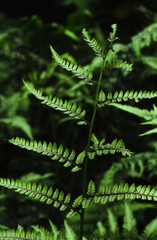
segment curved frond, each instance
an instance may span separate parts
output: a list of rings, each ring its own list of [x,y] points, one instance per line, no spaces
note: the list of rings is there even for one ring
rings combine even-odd
[[[68,71],[72,72],[73,73],[79,78],[85,80],[85,82],[86,82],[91,85],[92,84],[92,80],[91,82],[93,76],[92,72],[89,72],[88,70],[81,66],[75,65],[66,60],[61,58],[58,53],[54,50],[52,46],[50,46],[50,47],[52,54],[52,55],[55,60],[60,66]]]
[[[115,41],[119,39],[120,38],[116,37],[117,29],[117,24],[112,24],[111,26],[113,30],[114,31],[110,32],[108,40],[111,44],[112,45]],[[114,51],[113,48],[112,50]]]
[[[132,200],[137,199],[146,200],[150,200],[157,201],[157,190],[154,186],[154,188],[152,188],[149,186],[141,186],[141,185],[136,187],[135,184],[133,184],[129,187],[128,183],[124,184],[123,183],[118,185],[116,183],[114,186],[108,185],[101,187],[100,193],[94,196],[91,196],[89,197],[94,199],[92,200],[96,203],[105,204],[108,202],[112,202],[116,200],[128,199]]]
[[[77,120],[79,125],[85,125],[89,123],[84,119],[84,118],[86,111],[81,109],[81,108],[80,104],[78,107],[76,103],[72,103],[66,100],[63,101],[62,99],[56,97],[52,98],[50,95],[50,97],[46,96],[43,96],[41,91],[39,90],[37,90],[31,86],[23,80],[24,83],[29,92],[35,96],[38,99],[42,101],[41,103],[46,105],[56,110],[58,110],[64,113],[65,114],[69,115],[69,117],[72,117]]]
[[[82,30],[82,32],[84,39],[91,48],[92,48],[96,55],[101,57],[104,58],[104,50],[100,44],[95,38],[91,38],[91,37],[85,28]]]
[[[41,184],[36,184],[34,181],[33,183],[29,182],[28,183],[24,181],[11,179],[7,178],[0,178],[0,186],[2,186],[6,188],[14,190],[14,191],[27,196],[31,198],[35,199],[41,202],[43,202],[47,204],[53,204],[54,207],[59,208],[60,208],[60,211],[64,211],[67,209],[73,209],[69,203],[71,198],[71,196],[69,193],[65,196],[64,192],[57,189],[55,191],[51,186],[49,189],[47,185],[42,186]]]
[[[157,97],[157,91],[132,91],[126,91],[125,93],[122,91],[118,92],[117,90],[114,94],[110,92],[107,94],[106,94],[101,90],[99,94],[99,102],[98,106],[101,107],[105,106],[107,104],[118,102],[131,100],[135,100],[137,102],[142,99],[149,99]]]
[[[157,23],[154,23],[152,24],[147,27],[143,29],[144,30],[140,32],[136,35],[132,37],[132,43],[136,56],[140,56],[141,54],[141,49],[147,46],[150,46],[151,42],[154,41],[156,42],[157,40]]]
[[[106,61],[105,64],[105,68],[112,69],[121,69],[128,72],[133,70],[132,69],[133,64],[130,64],[125,61],[121,60],[111,60],[113,61],[108,62],[110,61]]]
[[[119,235],[119,233],[118,222],[116,217],[108,207],[107,211],[108,215],[108,222],[111,236],[115,239],[118,239]]]
[[[129,151],[131,150],[126,149],[124,143],[122,139],[119,140],[119,141],[116,139],[113,140],[112,143],[103,144],[105,143],[105,139],[102,139],[100,142],[93,133],[91,139],[93,143],[93,146],[90,147],[91,151],[92,152],[88,152],[88,155],[90,159],[94,159],[95,155],[97,155],[101,156],[101,155],[110,153],[111,154],[120,153],[124,156],[131,156],[132,152]]]
[[[83,163],[85,156],[85,151],[82,152],[76,157],[75,151],[73,149],[70,153],[67,147],[64,151],[62,144],[61,146],[60,144],[58,148],[57,145],[58,144],[49,142],[48,145],[44,140],[43,144],[41,141],[37,142],[36,140],[30,140],[30,141],[23,138],[16,137],[9,140],[10,143],[19,147],[36,152],[51,157],[52,160],[57,160],[62,163],[64,163],[64,165],[62,166],[67,167],[71,166],[73,167],[71,171],[74,172],[81,170],[81,166],[79,166]]]

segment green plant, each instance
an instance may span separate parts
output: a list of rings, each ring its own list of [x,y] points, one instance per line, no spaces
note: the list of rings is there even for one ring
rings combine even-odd
[[[80,224],[79,239],[82,240],[84,235],[85,213],[90,205],[91,203],[100,204],[104,204],[118,200],[128,199],[133,200],[137,199],[157,201],[157,190],[148,186],[135,186],[135,184],[122,183],[111,185],[105,185],[97,190],[96,185],[92,179],[88,183],[87,175],[89,162],[94,160],[96,156],[102,156],[110,153],[111,154],[120,153],[124,156],[130,156],[133,154],[130,150],[126,148],[122,139],[119,140],[115,139],[110,143],[106,143],[104,138],[99,141],[94,131],[95,118],[98,108],[117,102],[132,100],[138,101],[146,98],[148,99],[157,97],[157,92],[149,91],[128,91],[123,94],[123,91],[105,94],[103,90],[100,90],[103,73],[104,69],[109,69],[120,68],[124,71],[128,72],[132,70],[132,65],[122,60],[109,61],[107,58],[111,51],[114,52],[114,42],[119,39],[116,35],[118,25],[114,24],[111,26],[113,31],[110,34],[108,39],[109,43],[107,48],[104,48],[96,39],[92,39],[86,29],[82,31],[84,39],[93,50],[97,56],[101,58],[101,68],[98,81],[93,80],[93,73],[84,67],[71,63],[67,60],[61,58],[53,48],[54,47],[50,46],[53,57],[61,67],[71,72],[83,81],[96,89],[94,102],[93,111],[90,121],[86,119],[86,111],[79,105],[68,100],[54,97],[43,96],[42,92],[34,88],[31,84],[26,82],[23,79],[24,84],[30,93],[31,93],[44,104],[54,109],[62,112],[68,115],[71,119],[75,119],[79,125],[84,125],[89,128],[88,132],[86,148],[83,151],[76,155],[75,150],[64,149],[63,144],[50,143],[32,140],[27,140],[23,138],[16,137],[9,140],[9,142],[19,147],[46,155],[53,160],[58,160],[65,167],[71,167],[71,171],[74,172],[81,171],[83,178],[81,183],[82,191],[78,197],[73,199],[72,198],[70,193],[65,194],[64,192],[45,185],[44,186],[40,183],[17,180],[6,178],[0,178],[0,185],[9,189],[13,189],[14,191],[50,205],[50,204],[62,211],[67,211],[67,219],[76,216],[80,216]],[[57,231],[50,233],[45,232],[43,233],[35,228],[34,227],[35,233],[26,232],[17,230],[17,232],[13,231],[4,231],[0,234],[0,238],[24,239],[27,238],[32,240],[37,239],[58,239]],[[70,227],[65,223],[66,232],[65,236],[58,238],[61,239],[78,239]],[[129,230],[126,226],[127,220],[124,219],[124,229]],[[111,211],[109,212],[110,219],[112,217]],[[131,219],[131,213],[127,212]],[[134,229],[134,221],[131,220]],[[128,236],[126,232],[123,234]],[[115,227],[111,229],[117,229]]]

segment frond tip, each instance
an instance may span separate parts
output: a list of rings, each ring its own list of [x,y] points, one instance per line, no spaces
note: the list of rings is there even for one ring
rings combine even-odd
[[[103,144],[105,143],[105,139],[102,139],[100,142],[93,133],[91,139],[93,143],[93,146],[90,147],[91,151],[87,153],[90,159],[94,159],[94,158],[96,154],[100,156],[104,154],[108,154],[109,153],[111,154],[120,153],[124,156],[131,156],[133,154],[130,150],[126,149],[124,143],[122,139],[119,140],[115,139],[111,143]]]
[[[52,46],[50,46],[50,49],[52,53],[52,55],[55,60],[60,66],[68,71],[72,72],[73,73],[79,78],[85,80],[85,82],[91,85],[92,85],[92,81],[91,81],[93,76],[92,72],[89,72],[88,70],[81,66],[75,65],[66,60],[61,58],[58,53],[54,50]]]
[[[92,48],[96,55],[101,57],[104,58],[104,50],[100,44],[95,38],[91,38],[91,37],[85,28],[82,30],[82,32],[84,39],[91,48]]]
[[[58,148],[57,145],[58,144],[49,142],[48,145],[44,140],[43,144],[40,140],[38,143],[35,139],[34,141],[32,140],[30,141],[23,138],[16,137],[9,140],[10,143],[19,147],[22,148],[36,152],[51,157],[52,160],[57,160],[62,163],[64,163],[64,165],[62,166],[66,167],[73,166],[72,170],[70,171],[75,172],[81,170],[81,164],[83,163],[85,155],[85,151],[81,152],[76,158],[75,155],[76,155],[74,150],[71,151],[71,152],[66,148],[67,149],[63,149],[62,143]]]
[[[121,69],[127,72],[132,71],[132,68],[133,64],[130,64],[125,61],[121,60],[111,60],[113,61],[108,62],[110,61],[106,61],[105,66],[105,68],[112,69]]]
[[[50,97],[46,96],[43,96],[41,91],[39,90],[37,90],[28,83],[26,83],[23,79],[24,84],[29,92],[35,96],[38,99],[42,101],[41,103],[46,105],[54,109],[62,112],[70,117],[74,118],[74,119],[78,120],[78,124],[81,125],[87,125],[88,123],[85,119],[84,117],[86,113],[86,111],[82,109],[80,105],[79,106],[75,103],[71,103],[70,101],[65,100],[63,101],[62,99],[55,97],[52,98],[50,95]]]
[[[137,102],[140,100],[145,99],[149,99],[157,97],[157,91],[138,91],[126,91],[125,93],[122,91],[118,92],[117,90],[113,95],[110,91],[108,94],[106,94],[101,90],[99,94],[99,102],[98,106],[101,107],[106,106],[104,105],[109,104],[117,102],[132,100],[135,100]]]

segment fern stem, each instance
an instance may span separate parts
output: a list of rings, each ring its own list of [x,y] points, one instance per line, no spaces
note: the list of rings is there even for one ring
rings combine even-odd
[[[98,101],[100,86],[102,78],[104,66],[105,64],[105,60],[109,51],[111,48],[111,44],[110,44],[106,51],[105,55],[104,55],[102,64],[101,68],[98,82],[96,92],[94,104],[94,107],[91,122],[89,128],[89,132],[88,136],[87,145],[85,153],[86,155],[84,163],[83,177],[82,192],[82,200],[85,196],[86,192],[86,190],[87,174],[88,160],[87,154],[90,148],[91,137],[93,130],[94,123],[97,110]],[[81,240],[83,239],[84,227],[84,222],[85,210],[83,207],[81,213],[80,218],[81,216],[80,223],[80,236],[79,240]]]

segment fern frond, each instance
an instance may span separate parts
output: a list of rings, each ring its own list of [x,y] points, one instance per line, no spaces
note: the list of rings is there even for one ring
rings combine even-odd
[[[63,101],[62,99],[56,97],[52,98],[51,96],[49,97],[47,96],[43,96],[41,91],[40,90],[36,90],[35,88],[31,86],[23,80],[24,84],[30,93],[32,94],[38,99],[42,101],[41,103],[46,105],[56,110],[58,110],[68,115],[70,116],[68,117],[72,117],[77,120],[79,125],[83,125],[89,124],[84,118],[86,111],[81,109],[81,108],[80,104],[78,107],[76,103],[72,103],[66,100]]]
[[[81,66],[75,65],[66,60],[61,58],[58,53],[54,50],[52,46],[50,46],[50,47],[52,54],[52,55],[55,60],[60,66],[68,71],[72,72],[73,73],[79,78],[85,80],[85,82],[91,85],[92,85],[92,81],[91,81],[93,76],[92,72],[89,72],[88,70]]]
[[[149,99],[157,97],[157,91],[139,91],[141,92],[135,91],[126,91],[125,93],[122,91],[118,92],[117,90],[113,95],[110,91],[107,95],[101,90],[99,94],[99,102],[98,106],[101,107],[105,106],[107,104],[118,102],[131,100],[135,100],[137,102],[142,99]]]
[[[150,200],[157,201],[157,190],[156,188],[152,188],[152,190],[150,186],[141,186],[141,185],[136,187],[135,184],[133,184],[129,187],[128,183],[124,184],[123,183],[118,185],[116,183],[114,186],[108,185],[101,187],[100,193],[95,195],[96,196],[91,196],[89,197],[94,199],[92,200],[96,203],[105,204],[108,202],[112,202],[116,200],[128,199],[132,200],[137,199],[146,200]]]
[[[148,239],[155,240],[157,237],[157,218],[153,219],[150,223],[147,224],[142,235],[142,236],[144,239]]]
[[[13,239],[18,240],[53,240],[54,238],[51,233],[47,232],[42,233],[33,231],[31,232],[29,231],[25,232],[24,230],[22,231],[11,229],[7,230],[0,230],[0,239],[5,240]]]
[[[96,55],[101,57],[104,58],[104,50],[98,41],[99,40],[94,39],[96,38],[91,38],[91,37],[85,28],[82,30],[82,32],[84,39],[91,48],[92,48]]]
[[[136,239],[137,238],[137,234],[136,221],[135,217],[134,217],[131,209],[127,202],[125,202],[124,213],[123,231],[123,235],[126,240],[132,239]]]
[[[22,194],[34,199],[38,200],[47,204],[53,204],[54,207],[59,208],[60,208],[60,211],[65,211],[66,209],[70,209],[72,208],[74,210],[72,206],[69,204],[71,197],[71,196],[69,193],[65,196],[64,192],[62,191],[57,190],[59,189],[53,190],[53,188],[51,186],[49,189],[47,185],[42,186],[41,184],[36,184],[34,181],[33,183],[29,182],[28,183],[24,181],[11,179],[7,178],[0,178],[0,186],[2,186],[6,188],[11,189],[20,194]]]
[[[111,60],[113,61],[108,62],[110,61],[106,61],[105,64],[105,68],[112,69],[121,69],[128,72],[133,70],[132,69],[133,64],[130,64],[125,61],[121,60]]]
[[[157,23],[154,23],[148,26],[149,27],[144,28],[144,30],[140,32],[136,35],[133,37],[132,38],[132,45],[135,52],[136,56],[140,56],[141,54],[141,49],[147,46],[150,46],[151,42],[154,41],[156,42],[157,40]]]
[[[18,230],[12,229],[4,230],[0,230],[0,239],[9,240],[9,239],[20,240],[54,240],[54,236],[51,235],[53,234],[43,229],[39,229],[41,230],[37,232],[38,231],[26,231],[22,228],[23,229],[16,229]]]
[[[85,151],[81,152],[76,158],[75,155],[76,155],[74,150],[73,149],[70,153],[67,147],[64,151],[62,144],[57,147],[57,145],[58,144],[49,142],[48,145],[44,140],[43,144],[41,141],[37,142],[36,140],[30,140],[30,141],[23,138],[16,137],[9,140],[10,143],[19,147],[36,152],[51,157],[52,160],[57,160],[62,163],[64,163],[64,165],[62,166],[67,167],[71,166],[73,167],[71,171],[74,172],[81,170],[81,166],[79,166],[83,163],[85,155]]]
[[[116,217],[109,208],[108,210],[107,208],[108,217],[108,221],[110,230],[110,234],[114,239],[118,239],[119,235],[118,221],[117,221]]]
[[[112,24],[111,26],[113,30],[113,32],[110,32],[108,40],[111,44],[114,44],[112,43],[120,38],[116,37],[117,29],[117,24]]]
[[[105,143],[105,139],[102,139],[100,142],[95,136],[93,132],[91,139],[93,142],[93,146],[90,147],[91,151],[92,152],[88,152],[88,155],[90,159],[94,159],[94,158],[96,154],[100,156],[104,154],[108,154],[109,153],[111,154],[120,153],[124,156],[131,156],[131,154],[133,154],[130,150],[126,149],[124,143],[122,139],[119,140],[119,141],[116,139],[113,140],[112,143],[103,144]]]

